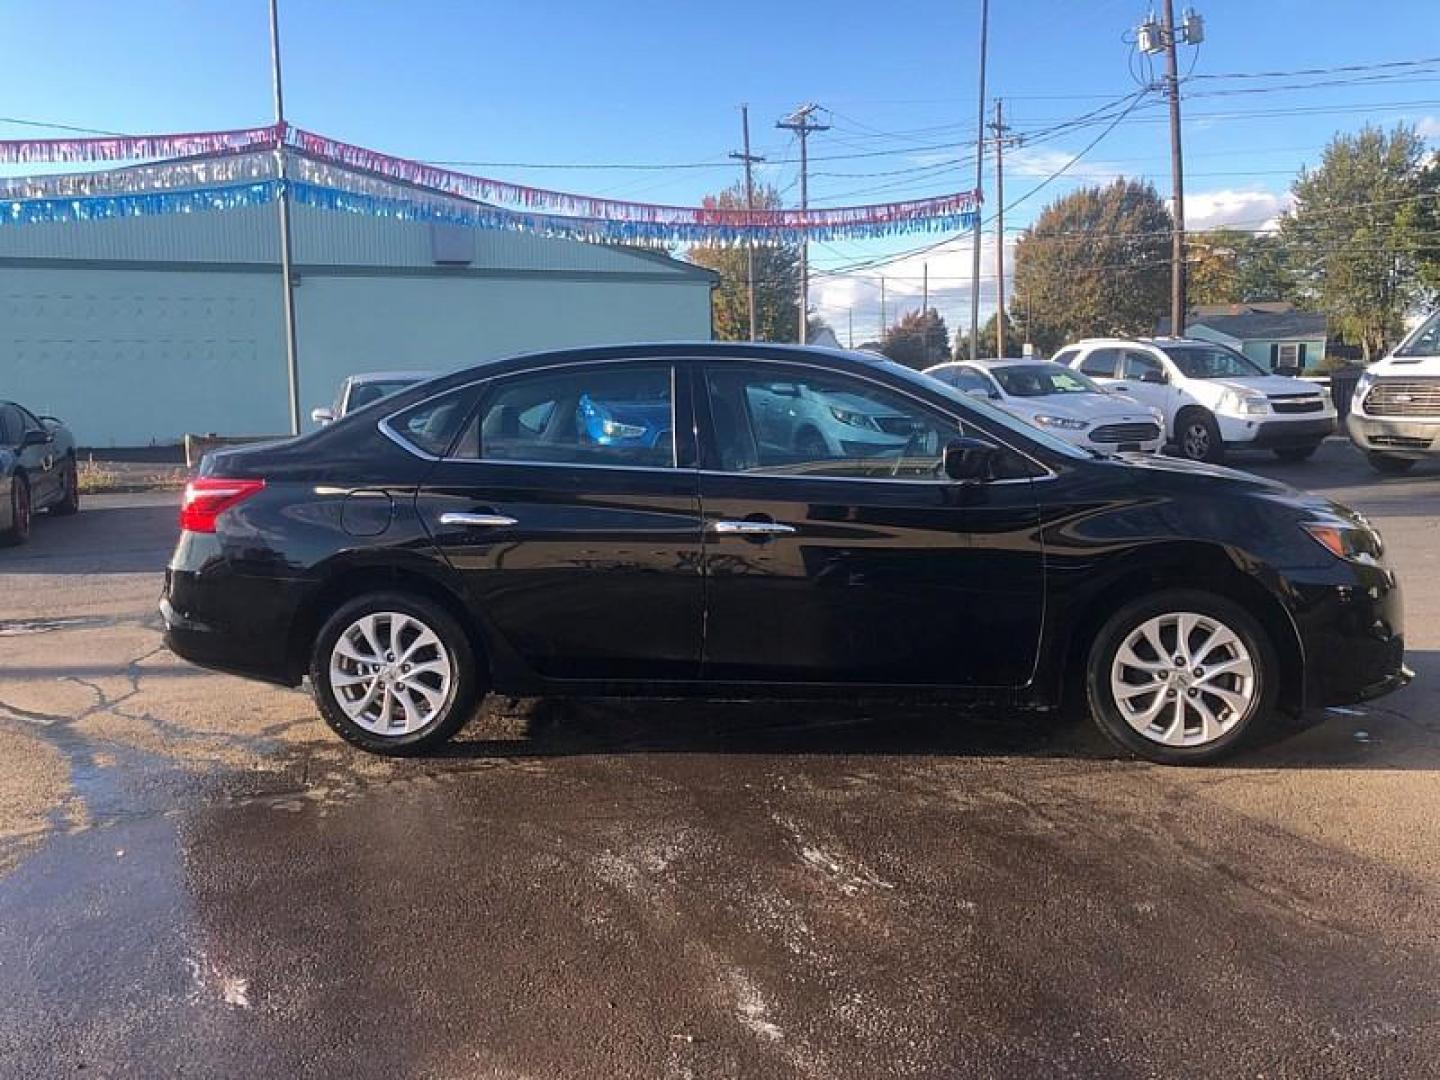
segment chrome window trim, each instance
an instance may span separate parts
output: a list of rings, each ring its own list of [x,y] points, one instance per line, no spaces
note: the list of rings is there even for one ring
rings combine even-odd
[[[666,467],[630,465],[533,461],[514,459],[465,458],[433,455],[413,445],[391,427],[391,421],[403,413],[450,394],[484,386],[496,380],[537,371],[616,363],[665,362],[670,364],[672,387],[672,461],[678,461],[678,439],[675,388],[676,372],[682,362],[714,362],[714,358],[699,356],[658,357],[642,356],[579,360],[501,375],[489,375],[430,395],[377,421],[377,428],[390,440],[416,457],[429,462],[442,461],[473,465],[597,469],[676,473],[739,477],[769,477],[792,480],[856,481],[869,483],[952,484],[948,479],[824,476],[763,472],[739,472],[682,467],[676,464]],[[905,389],[866,375],[830,368],[803,360],[756,357],[737,357],[725,362],[778,364],[793,367],[810,368],[823,374],[849,375],[915,401],[922,407],[948,417],[958,424],[974,423],[958,413],[932,403]],[[987,481],[991,484],[1029,483],[1057,478],[1055,471],[998,436],[985,430],[985,435],[1040,470],[1038,476]]]

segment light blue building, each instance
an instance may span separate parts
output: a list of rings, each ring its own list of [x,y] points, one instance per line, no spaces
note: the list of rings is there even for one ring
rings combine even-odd
[[[136,446],[177,442],[185,432],[245,435],[286,432],[289,409],[276,205],[199,213],[0,227],[0,394],[67,421],[83,446]],[[709,339],[713,272],[660,254],[633,249],[465,227],[339,213],[297,205],[292,209],[301,413],[330,402],[345,375],[371,370],[459,368],[489,357],[554,347],[639,340]]]

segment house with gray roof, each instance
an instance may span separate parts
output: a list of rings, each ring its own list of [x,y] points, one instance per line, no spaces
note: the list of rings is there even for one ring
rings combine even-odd
[[[1258,302],[1238,304],[1203,306],[1191,309],[1185,330],[1186,336],[1227,345],[1238,350],[1266,370],[1287,373],[1303,371],[1320,363],[1326,352],[1327,322],[1325,314],[1298,311],[1286,302]],[[1168,317],[1160,320],[1157,330],[1163,336],[1170,332]]]

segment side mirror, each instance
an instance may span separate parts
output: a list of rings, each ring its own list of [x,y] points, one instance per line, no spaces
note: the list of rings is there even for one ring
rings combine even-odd
[[[1164,385],[1169,382],[1164,372],[1156,369],[1145,369],[1140,376],[1140,381],[1143,383],[1157,385]]]
[[[21,443],[22,448],[48,445],[54,442],[54,435],[47,431],[39,429],[29,429],[24,432]]]
[[[318,407],[313,409],[310,415],[313,422],[323,425],[333,422],[335,418],[333,410],[327,407]]]
[[[992,478],[999,453],[998,447],[981,440],[967,437],[960,437],[947,442],[943,454],[943,468],[947,477],[961,483],[980,483]]]

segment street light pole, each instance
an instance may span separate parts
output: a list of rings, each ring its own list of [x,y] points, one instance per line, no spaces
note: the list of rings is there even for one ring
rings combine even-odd
[[[287,375],[290,433],[297,436],[300,432],[299,377],[295,309],[292,270],[291,221],[285,150],[285,123],[278,13],[278,0],[269,0],[269,10],[272,70],[277,140],[275,150],[279,195],[279,232],[287,363]]]

